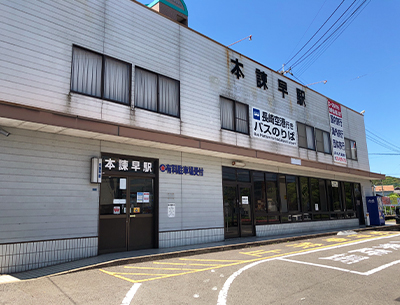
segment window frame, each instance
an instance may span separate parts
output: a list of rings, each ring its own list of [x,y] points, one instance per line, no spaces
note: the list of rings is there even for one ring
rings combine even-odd
[[[352,140],[348,138],[344,138],[345,142],[346,159],[358,161],[357,145],[356,141]],[[352,155],[351,148],[353,142],[355,145],[355,158],[352,158]],[[348,142],[348,146],[347,144]]]
[[[134,86],[136,86],[136,69],[140,69],[149,73],[156,75],[157,79],[157,110],[147,109],[149,108],[141,107],[136,105],[135,100],[136,96],[135,96],[133,104],[135,108],[142,109],[147,111],[151,111],[151,112],[160,114],[165,115],[176,118],[180,118],[181,113],[180,108],[181,110],[181,104],[180,100],[181,98],[180,81],[162,74],[157,73],[139,66],[135,66],[135,82]],[[159,77],[161,76],[177,82],[178,84],[178,89],[179,93],[178,98],[178,114],[177,116],[172,114],[165,113],[160,111],[160,98],[159,81]]]
[[[249,117],[249,105],[229,98],[223,97],[225,96],[220,96],[220,112],[221,128],[222,130],[226,130],[236,132],[242,134],[248,135],[250,134]],[[233,102],[233,115],[234,113],[233,122],[233,129],[230,129],[222,126],[222,115],[221,98],[228,100],[232,102]],[[237,125],[236,120],[238,119],[236,115],[236,105],[239,104],[246,106],[246,118],[247,132],[242,132],[237,130]]]
[[[315,135],[315,143],[316,151],[319,152],[329,155],[332,155],[332,146],[330,132],[325,131],[321,129],[315,128],[314,127]],[[317,131],[322,133],[322,143],[324,150],[325,148],[323,135],[326,134],[328,135],[329,139],[328,144],[329,142],[329,152],[325,152],[325,150],[322,151],[318,149],[318,143],[319,143],[317,135]]]
[[[132,64],[128,62],[121,60],[117,58],[106,55],[75,44],[73,44],[72,47],[71,69],[70,82],[70,92],[86,96],[100,99],[116,103],[127,106],[132,106]],[[90,94],[78,91],[72,89],[73,71],[73,53],[75,48],[80,49],[86,52],[92,53],[95,55],[102,57],[101,76],[101,85],[100,96]],[[121,101],[108,98],[104,97],[104,87],[105,81],[104,83],[105,75],[105,62],[106,58],[117,61],[121,63],[126,64],[129,68],[129,79],[128,81],[129,85],[128,92],[129,102],[127,103]]]
[[[297,127],[298,141],[298,147],[301,148],[307,149],[312,151],[316,151],[316,144],[315,129],[313,126],[299,122],[296,122]],[[300,141],[300,135],[299,128],[300,126],[304,127],[305,134],[306,146],[301,146]],[[313,142],[313,148],[309,148],[308,145],[307,131],[307,127],[312,128],[312,133],[313,139],[312,144]]]

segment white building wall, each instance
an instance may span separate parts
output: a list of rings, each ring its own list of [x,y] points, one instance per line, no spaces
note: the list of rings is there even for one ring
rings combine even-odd
[[[8,128],[13,136],[1,138],[0,143],[0,243],[18,242],[27,241],[97,236],[98,214],[98,189],[96,185],[90,184],[90,157],[98,156],[100,148],[99,141],[76,138],[46,133],[39,133],[27,130]]]
[[[286,78],[275,72],[233,51],[130,0],[74,1],[55,2],[50,0],[13,2],[0,0],[0,32],[3,38],[0,42],[1,54],[0,69],[5,72],[0,75],[1,100],[129,125],[235,145],[331,164],[332,156],[252,137],[221,129],[219,97],[224,96],[249,105],[251,125],[251,107],[255,106],[329,132],[327,98]],[[132,104],[134,100],[135,65],[181,81],[181,118],[175,118],[103,100],[70,93],[70,76],[73,44],[132,63]],[[369,170],[364,128],[362,116],[343,107],[345,125],[344,136],[357,142],[359,157],[357,161],[349,160],[348,167]],[[255,71],[256,67],[268,75],[268,90],[257,88]],[[244,65],[243,70],[245,77],[238,79],[230,72],[234,65],[229,60],[237,58]],[[306,91],[306,107],[297,105],[296,87]],[[278,78],[288,82],[288,94],[282,99],[282,93],[278,91]]]
[[[12,136],[0,138],[0,273],[16,272],[95,255],[97,251],[99,208],[99,185],[90,183],[90,157],[100,157],[102,152],[159,159],[160,164],[169,164],[200,167],[205,171],[203,176],[178,175],[159,172],[159,219],[160,247],[223,240],[222,177],[221,159],[122,143],[92,140],[64,135],[13,128],[7,128]],[[172,218],[168,217],[168,203],[176,203],[176,215]],[[186,233],[176,233],[182,231]]]

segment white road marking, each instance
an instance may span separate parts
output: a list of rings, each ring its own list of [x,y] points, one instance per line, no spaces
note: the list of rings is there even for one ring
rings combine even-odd
[[[370,275],[372,274],[380,271],[387,268],[400,263],[400,260],[396,261],[381,266],[371,270],[367,272],[365,272],[365,275]]]
[[[324,265],[306,262],[299,261],[282,258],[277,258],[277,260],[280,260],[295,263],[309,265],[313,266],[326,268],[355,274],[368,276],[392,266],[400,263],[400,260],[389,263],[373,269],[369,271],[365,272],[359,272],[351,270],[335,267]]]
[[[121,305],[129,305],[131,302],[135,294],[139,288],[142,284],[140,283],[135,283],[128,292],[122,302]]]
[[[255,262],[245,266],[232,274],[226,281],[223,286],[219,293],[218,298],[217,305],[226,305],[227,297],[229,289],[234,280],[244,271],[262,263],[278,259],[276,258],[270,258],[272,259],[267,259]],[[385,236],[378,238],[360,241],[349,244],[340,245],[336,246],[328,247],[326,248],[313,250],[301,253],[296,253],[284,256],[279,259],[283,259],[289,257],[297,256],[302,255],[318,252],[330,250],[354,245],[368,242],[378,240],[396,237],[400,236],[400,233],[395,235]],[[375,271],[373,273],[381,270],[374,271],[374,269],[368,272]],[[375,269],[383,268],[385,266],[381,266],[381,267]],[[392,265],[395,263],[397,264],[397,262],[393,262]],[[345,270],[347,269],[342,269]]]
[[[280,260],[295,263],[308,265],[318,267],[322,267],[324,268],[336,270],[345,272],[358,274],[361,275],[365,275],[365,274],[360,272],[349,270],[347,269],[330,266],[318,264],[306,262],[293,260],[282,258],[277,258],[277,260]]]

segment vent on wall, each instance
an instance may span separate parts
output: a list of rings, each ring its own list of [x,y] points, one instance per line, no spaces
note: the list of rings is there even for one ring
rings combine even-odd
[[[183,0],[156,0],[151,3],[147,5],[147,6],[164,15],[178,22],[187,26],[188,26],[188,11],[186,6]]]

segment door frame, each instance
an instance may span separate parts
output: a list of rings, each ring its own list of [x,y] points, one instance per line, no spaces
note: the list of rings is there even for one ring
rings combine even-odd
[[[231,237],[233,238],[255,236],[255,232],[254,203],[253,199],[254,197],[253,191],[253,187],[251,182],[247,182],[227,181],[223,181],[222,186],[222,191],[225,186],[230,187],[235,187],[236,189],[236,198],[235,207],[239,210],[240,210],[239,202],[240,200],[239,195],[240,197],[240,189],[241,187],[245,188],[249,188],[250,192],[250,202],[249,200],[251,215],[251,221],[252,235],[248,235],[244,236],[242,234],[242,222],[241,215],[240,211],[238,214],[238,237]],[[224,235],[225,233],[225,212],[224,214]],[[228,237],[224,236],[225,240]]]
[[[123,251],[128,251],[129,246],[130,232],[129,233],[130,211],[129,209],[130,205],[130,188],[129,190],[130,182],[130,178],[149,178],[154,179],[154,196],[153,219],[153,248],[159,248],[159,160],[157,159],[137,156],[117,155],[116,154],[103,152],[102,154],[102,158],[110,156],[117,159],[126,158],[136,158],[139,160],[144,160],[153,162],[153,173],[130,173],[122,171],[116,172],[104,172],[104,168],[102,171],[102,176],[106,176],[116,178],[127,178],[126,189],[126,207],[127,211],[125,221],[125,235],[126,233],[125,250]],[[102,215],[101,216],[99,212],[98,231],[100,234],[100,220],[109,218],[115,215]],[[106,253],[115,252],[111,249],[109,250],[100,250],[98,247],[98,254],[102,254]],[[99,211],[101,198],[100,183],[99,186],[99,198],[98,213]],[[117,251],[121,249],[116,249]]]

